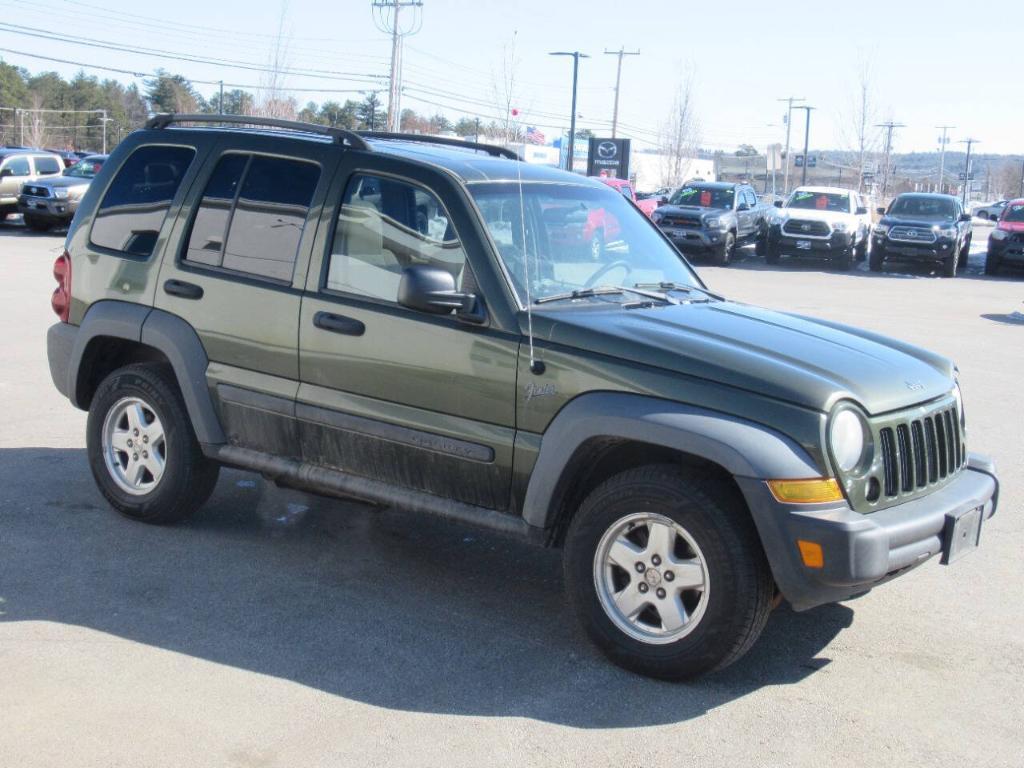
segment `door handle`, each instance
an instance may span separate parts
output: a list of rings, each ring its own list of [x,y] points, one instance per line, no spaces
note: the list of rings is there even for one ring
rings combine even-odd
[[[169,279],[164,284],[164,289],[165,293],[187,299],[196,300],[200,299],[204,296],[204,291],[202,287],[198,285],[174,279]]]
[[[354,336],[360,336],[364,334],[365,330],[365,325],[361,321],[351,318],[322,311],[315,314],[313,320],[313,324],[317,327],[331,332]]]

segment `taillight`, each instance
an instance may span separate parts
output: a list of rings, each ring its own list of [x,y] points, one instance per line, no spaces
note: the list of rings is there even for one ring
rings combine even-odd
[[[53,270],[53,274],[58,284],[51,297],[51,306],[61,321],[65,323],[69,322],[69,318],[71,298],[71,260],[69,254],[66,250],[56,259]]]

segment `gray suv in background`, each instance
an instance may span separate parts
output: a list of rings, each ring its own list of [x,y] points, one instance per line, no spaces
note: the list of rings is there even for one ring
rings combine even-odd
[[[18,199],[18,210],[23,214],[25,226],[37,231],[47,231],[55,226],[66,227],[71,221],[86,190],[107,159],[107,155],[90,155],[63,171],[62,175],[48,177],[23,184]]]

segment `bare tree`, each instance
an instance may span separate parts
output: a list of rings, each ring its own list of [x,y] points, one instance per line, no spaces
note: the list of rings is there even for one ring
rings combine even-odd
[[[288,93],[286,86],[290,44],[290,37],[285,25],[289,4],[288,0],[284,0],[281,4],[276,36],[268,60],[267,72],[261,75],[254,113],[260,116],[287,119],[296,119],[298,105],[296,99]]]
[[[880,150],[881,135],[877,126],[878,110],[875,100],[870,57],[862,55],[858,62],[856,88],[850,100],[849,106],[839,117],[840,132],[844,142],[852,153],[857,166],[858,182],[858,192],[863,190],[864,170]]]
[[[36,147],[52,146],[51,136],[52,132],[47,127],[45,121],[45,113],[40,111],[43,107],[44,100],[41,94],[33,93],[31,97],[32,109],[26,111],[22,118],[24,122],[24,142],[27,146]]]
[[[496,130],[486,132],[493,138],[500,139],[506,143],[522,141],[519,120],[512,113],[520,97],[517,87],[517,77],[520,61],[516,55],[517,32],[514,31],[510,42],[503,46],[500,72],[492,68],[492,82],[493,100],[499,117]]]
[[[694,73],[692,68],[686,67],[677,84],[669,113],[661,127],[660,141],[662,157],[661,166],[661,186],[675,186],[682,183],[689,172],[690,162],[696,155],[699,143],[700,125],[696,112],[694,94]]]

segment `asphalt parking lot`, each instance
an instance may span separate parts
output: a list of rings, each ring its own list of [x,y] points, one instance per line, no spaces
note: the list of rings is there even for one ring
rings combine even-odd
[[[163,529],[129,523],[112,513],[93,486],[84,454],[84,414],[75,410],[51,387],[45,355],[52,264],[63,243],[60,235],[35,235],[10,222],[0,228],[0,616],[0,766],[487,766],[491,765],[740,766],[1019,766],[1024,764],[1024,576],[1021,510],[1024,464],[1018,440],[1024,423],[1018,398],[1024,376],[1024,274],[984,278],[981,265],[988,227],[976,224],[973,256],[963,277],[943,280],[922,269],[834,273],[815,261],[770,267],[745,250],[731,268],[698,267],[711,287],[735,299],[868,327],[948,354],[961,366],[971,447],[995,455],[1002,478],[1001,510],[982,530],[982,548],[948,569],[934,562],[860,599],[799,614],[780,607],[754,651],[724,672],[684,686],[650,681],[613,668],[588,645],[564,605],[558,555],[464,527],[394,511],[376,511],[276,488],[254,475],[226,470],[210,503],[188,524]]]

